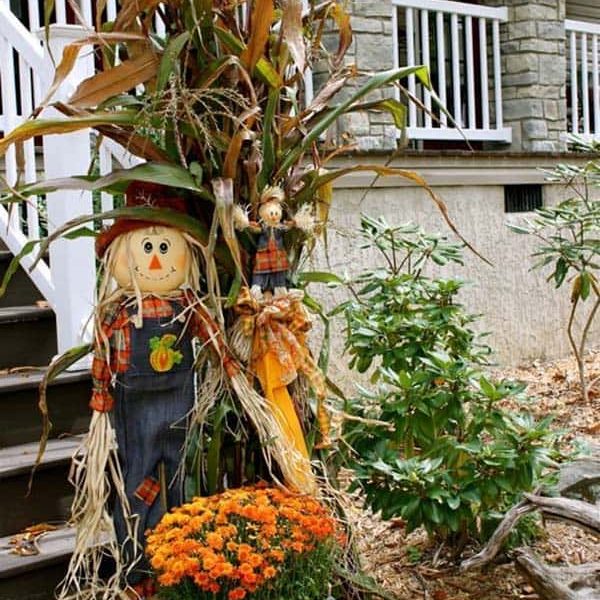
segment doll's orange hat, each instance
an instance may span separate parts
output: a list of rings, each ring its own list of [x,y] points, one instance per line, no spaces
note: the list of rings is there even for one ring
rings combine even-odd
[[[125,206],[129,208],[141,206],[148,206],[161,209],[170,209],[184,214],[188,213],[185,199],[169,187],[154,183],[138,181],[132,181],[126,189],[126,199]],[[110,244],[120,235],[139,229],[159,224],[159,220],[153,221],[124,217],[117,218],[111,226],[103,231],[97,236],[95,244],[97,257],[102,258]]]

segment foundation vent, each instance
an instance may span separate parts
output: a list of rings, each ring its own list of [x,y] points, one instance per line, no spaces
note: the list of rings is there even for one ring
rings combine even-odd
[[[505,213],[525,212],[529,212],[534,210],[543,206],[542,191],[542,185],[538,184],[529,184],[525,185],[507,185],[504,187],[505,209]]]

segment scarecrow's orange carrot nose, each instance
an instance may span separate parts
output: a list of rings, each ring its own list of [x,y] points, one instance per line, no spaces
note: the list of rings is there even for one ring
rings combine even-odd
[[[154,254],[151,261],[149,265],[149,269],[152,270],[158,270],[162,269],[162,266],[156,254]]]

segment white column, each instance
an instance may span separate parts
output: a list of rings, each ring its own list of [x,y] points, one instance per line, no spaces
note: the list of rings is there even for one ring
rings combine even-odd
[[[84,329],[93,310],[96,273],[95,268],[94,241],[90,236],[73,240],[59,239],[50,246],[50,259],[52,279],[56,298],[55,308],[58,332],[58,348],[59,354],[89,339]],[[62,135],[44,136],[44,165],[45,175],[47,179],[87,174],[91,159],[91,143],[89,129],[85,131]],[[50,232],[73,218],[86,214],[91,214],[93,210],[91,192],[67,190],[47,194],[47,207]],[[79,82],[93,74],[94,68],[92,52],[82,52],[72,72],[56,94],[54,100],[65,99],[73,92]],[[63,48],[72,41],[86,36],[85,29],[79,26],[51,25],[49,51],[58,61],[62,55]],[[53,109],[47,109],[42,116],[57,117],[62,116]],[[47,48],[46,61],[51,64]],[[43,31],[39,34],[44,39]]]

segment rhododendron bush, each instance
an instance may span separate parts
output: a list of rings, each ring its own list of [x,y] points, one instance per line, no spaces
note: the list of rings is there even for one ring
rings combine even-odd
[[[334,560],[341,551],[344,537],[329,509],[313,497],[295,494],[276,488],[259,486],[236,489],[208,497],[198,497],[167,514],[148,536],[147,552],[158,579],[160,597],[168,599],[207,599],[240,600],[244,598],[321,600],[326,597]]]

